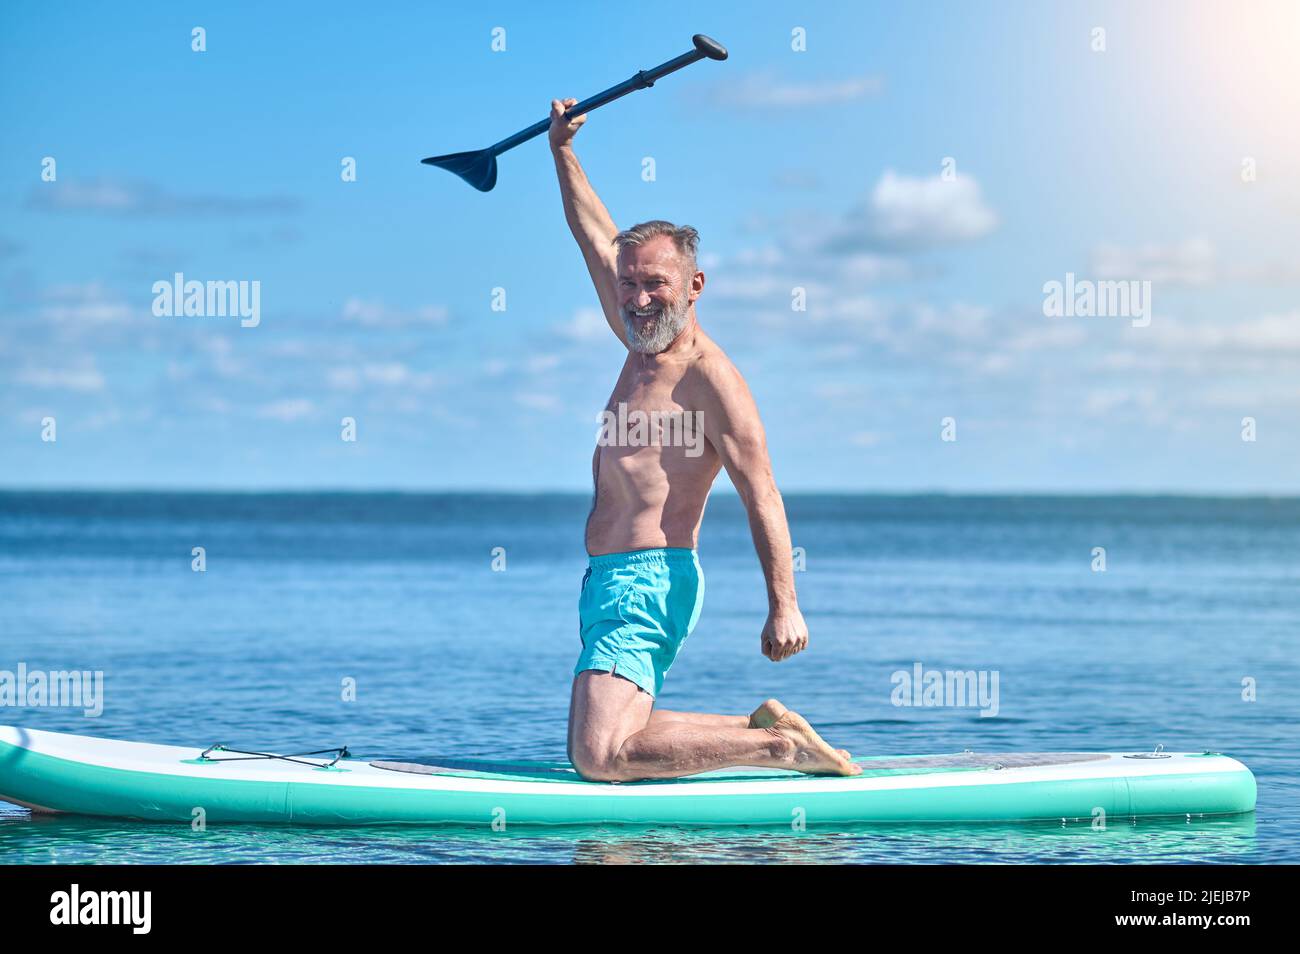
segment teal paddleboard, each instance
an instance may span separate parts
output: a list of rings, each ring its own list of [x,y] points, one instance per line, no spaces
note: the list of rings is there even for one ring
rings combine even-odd
[[[987,753],[859,758],[864,773],[854,777],[810,776],[778,769],[733,768],[675,780],[612,784],[584,781],[565,763],[442,761],[437,765],[324,758],[250,758],[229,751],[122,741],[0,726],[0,799],[45,812],[163,821],[250,822],[332,826],[394,824],[529,825],[663,824],[668,825],[821,825],[872,822],[966,822],[1235,814],[1255,809],[1256,779],[1240,761],[1214,753]]]

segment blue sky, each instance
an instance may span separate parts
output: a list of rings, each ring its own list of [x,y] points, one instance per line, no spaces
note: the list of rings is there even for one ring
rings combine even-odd
[[[730,48],[727,63],[702,62],[592,114],[576,141],[579,156],[618,225],[661,217],[699,228],[706,285],[697,313],[748,379],[763,414],[779,485],[794,490],[1300,492],[1300,5],[1293,3],[667,4],[4,4],[0,17],[0,486],[17,487],[588,489],[597,420],[622,360],[563,219],[550,156],[542,139],[502,156],[497,189],[483,195],[419,158],[485,146],[545,116],[551,96],[582,98],[689,49],[691,33],[706,32]],[[181,272],[188,280],[260,282],[260,324],[248,329],[232,318],[155,317],[153,284]],[[1151,282],[1151,320],[1044,316],[1044,283],[1078,279]],[[357,420],[357,441],[340,440],[342,418]],[[955,419],[957,441],[940,440],[943,419]],[[206,51],[191,50],[193,28],[205,29]],[[356,160],[356,182],[339,176],[346,157]],[[44,419],[55,419],[57,441],[41,440]],[[791,309],[793,289],[806,290],[806,311]]]

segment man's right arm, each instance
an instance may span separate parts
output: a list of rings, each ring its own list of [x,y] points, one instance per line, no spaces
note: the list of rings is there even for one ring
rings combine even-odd
[[[587,118],[582,116],[573,121],[563,120],[563,111],[577,100],[557,101],[552,103],[550,141],[560,187],[566,220],[583,254],[607,321],[618,338],[626,344],[624,327],[617,304],[617,254],[612,242],[618,230],[604,205],[594,191],[573,150],[572,137]]]

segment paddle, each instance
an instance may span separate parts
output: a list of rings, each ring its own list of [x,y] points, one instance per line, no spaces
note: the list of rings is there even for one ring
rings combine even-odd
[[[497,172],[496,156],[547,131],[551,122],[548,117],[485,149],[425,158],[422,163],[443,168],[455,174],[480,191],[485,192],[492,190],[496,184]],[[576,104],[564,113],[566,118],[580,116],[637,90],[651,87],[656,80],[705,58],[724,61],[729,54],[722,45],[702,34],[693,36],[694,49],[647,71],[640,71],[629,79]]]

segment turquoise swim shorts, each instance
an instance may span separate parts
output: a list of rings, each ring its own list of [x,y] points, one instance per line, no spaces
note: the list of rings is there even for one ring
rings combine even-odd
[[[696,550],[685,548],[660,548],[592,556],[584,578],[579,603],[580,635],[583,647],[573,675],[588,670],[611,672],[628,679],[650,695],[658,696],[671,665],[698,620],[703,603],[704,581]]]

